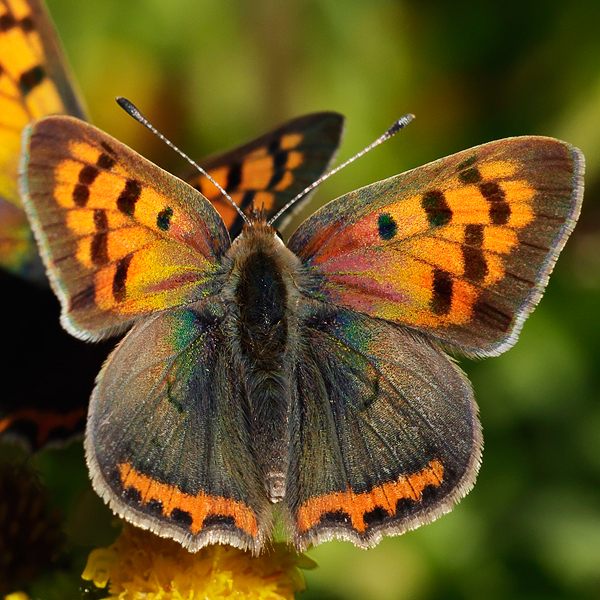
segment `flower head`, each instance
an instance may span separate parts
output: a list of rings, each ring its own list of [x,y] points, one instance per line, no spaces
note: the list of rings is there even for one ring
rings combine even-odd
[[[174,541],[161,538],[151,533],[125,524],[122,532],[112,546],[95,550],[90,554],[87,565],[82,577],[100,587],[108,586],[110,600],[191,600],[196,598],[266,600],[286,600],[294,598],[294,593],[304,589],[304,581],[299,568],[312,568],[316,564],[309,558],[289,551],[284,544],[276,544],[271,552],[256,556],[229,546],[217,545],[208,546],[195,553],[191,553]]]

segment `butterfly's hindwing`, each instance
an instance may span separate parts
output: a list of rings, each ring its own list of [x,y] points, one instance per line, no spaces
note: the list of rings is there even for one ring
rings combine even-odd
[[[248,407],[240,390],[243,386],[242,374],[234,368],[238,362],[231,356],[227,333],[223,327],[223,308],[214,304],[210,307],[198,305],[167,311],[137,323],[110,357],[100,376],[91,400],[86,437],[86,452],[95,488],[109,503],[114,510],[137,525],[174,538],[194,551],[208,543],[220,542],[256,550],[261,547],[269,521],[264,485],[259,477],[247,419]]]
[[[292,412],[290,420],[292,450],[288,475],[286,503],[291,513],[295,543],[300,548],[332,538],[347,539],[362,547],[374,546],[384,534],[398,534],[432,520],[450,509],[473,485],[480,462],[482,438],[475,404],[470,386],[464,375],[442,351],[420,336],[388,323],[351,311],[316,305],[311,307],[301,326],[302,338],[294,369]]]
[[[344,119],[341,115],[331,112],[308,114],[292,120],[272,131],[240,147],[213,158],[201,161],[200,165],[229,193],[236,204],[249,216],[253,207],[264,208],[267,214],[273,214],[317,179],[328,167],[336,154],[343,133]],[[233,238],[241,231],[243,220],[228,200],[222,196],[212,182],[203,176],[194,176],[189,179],[191,184],[211,200],[223,218]],[[291,215],[288,213],[276,222],[278,228],[284,227]],[[311,195],[307,195],[293,208],[298,211],[308,200]]]
[[[501,353],[515,342],[522,323],[539,299],[558,255],[578,217],[582,195],[583,155],[572,146],[549,138],[524,137],[497,141],[468,150],[347,194],[324,207],[302,224],[289,241],[289,247],[308,263],[319,282],[316,297],[424,331],[467,354],[486,355]]]
[[[197,299],[211,293],[219,259],[229,247],[229,238],[220,217],[210,203],[191,187],[160,169],[100,130],[70,117],[48,117],[27,128],[23,164],[24,178],[23,197],[53,284],[63,307],[63,323],[70,332],[84,338],[97,338],[129,323],[139,316]]]

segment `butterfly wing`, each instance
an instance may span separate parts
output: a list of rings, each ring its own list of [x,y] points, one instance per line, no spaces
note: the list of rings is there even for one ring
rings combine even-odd
[[[556,260],[578,217],[582,200],[584,159],[580,151],[564,142],[544,137],[526,137],[501,140],[480,146],[352,192],[326,205],[301,225],[287,244],[307,265],[315,282],[311,296],[420,330],[469,355],[497,355],[516,342],[522,323],[540,298]]]
[[[334,538],[349,540],[361,547],[375,546],[384,534],[398,534],[433,520],[449,509],[472,488],[479,465],[482,445],[481,431],[470,385],[460,370],[441,350],[417,333],[356,312],[313,303],[301,324],[302,347],[298,354],[292,383],[290,465],[287,481],[286,499],[296,546],[301,549]]]
[[[32,120],[51,114],[71,114],[85,119],[85,111],[74,89],[68,68],[48,13],[42,2],[35,0],[12,2],[0,0],[0,228],[0,267],[35,280],[43,280],[43,273],[32,234],[20,201],[18,187],[18,165],[21,142],[21,131]]]
[[[230,194],[237,205],[248,215],[253,206],[265,208],[272,215],[319,177],[331,163],[337,151],[343,133],[344,117],[331,111],[307,115],[294,119],[274,130],[238,148],[219,156],[201,161],[200,165]],[[212,182],[203,176],[196,176],[189,179],[191,185],[197,189],[214,204],[226,223],[233,238],[240,232],[243,224],[242,220],[229,201],[222,196]],[[276,222],[276,227],[283,227],[291,215],[287,215]],[[309,199],[309,195],[294,207],[296,211]]]
[[[61,302],[63,326],[72,334],[85,339],[97,339],[125,326],[140,316],[195,300],[212,292],[219,259],[229,246],[229,237],[221,219],[210,203],[191,187],[143,158],[110,136],[78,119],[57,116],[43,119],[28,127],[24,140],[22,196],[37,238],[50,280]]]
[[[236,371],[228,333],[222,326],[223,306],[197,303],[163,312],[137,322],[109,359],[100,375],[91,400],[85,446],[94,487],[115,511],[135,524],[176,540],[193,551],[209,543],[221,542],[258,551],[270,529],[268,504],[264,485],[256,470],[256,457],[252,455],[250,431],[246,418],[249,409],[244,401],[242,373]]]

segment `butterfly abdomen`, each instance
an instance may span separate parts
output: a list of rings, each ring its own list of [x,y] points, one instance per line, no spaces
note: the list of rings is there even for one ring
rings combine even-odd
[[[257,460],[261,467],[268,496],[273,503],[281,500],[285,494],[285,476],[288,468],[289,436],[287,423],[290,409],[289,374],[290,357],[293,353],[297,318],[294,307],[297,294],[293,276],[299,268],[299,260],[279,241],[273,228],[258,224],[244,230],[230,251],[229,276],[223,293],[230,304],[232,338],[243,375],[244,387],[250,409],[250,424]]]

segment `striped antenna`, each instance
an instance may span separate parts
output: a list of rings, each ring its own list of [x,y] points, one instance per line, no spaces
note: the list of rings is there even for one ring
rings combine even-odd
[[[129,115],[145,126],[194,167],[211,182],[212,182],[224,197],[226,197],[238,213],[249,226],[251,222],[241,209],[237,205],[223,187],[201,167],[194,161],[178,148],[162,134],[146,119],[132,102],[122,97],[117,97],[116,101]]]
[[[295,203],[327,179],[377,146],[390,138],[407,125],[416,117],[412,114],[407,114],[399,119],[382,135],[375,141],[342,164],[325,174],[315,181],[291,200],[283,207],[271,218],[269,219],[268,224],[271,225],[286,211]]]

